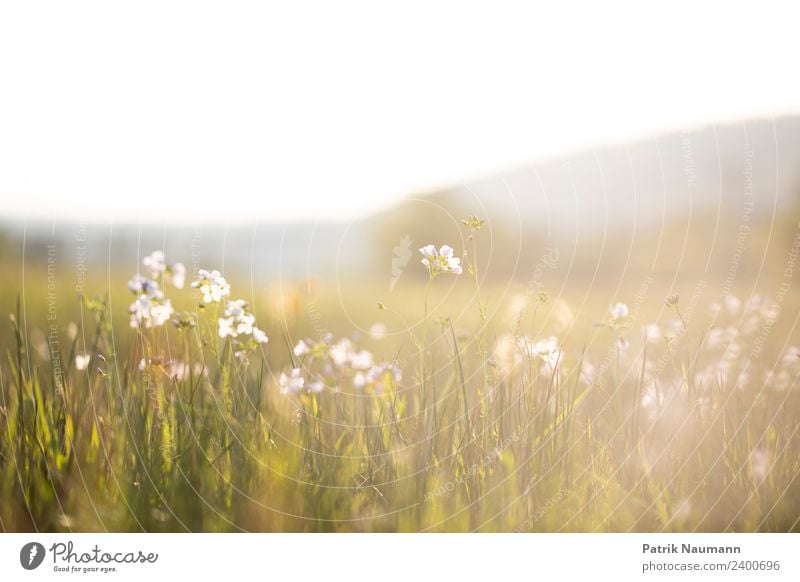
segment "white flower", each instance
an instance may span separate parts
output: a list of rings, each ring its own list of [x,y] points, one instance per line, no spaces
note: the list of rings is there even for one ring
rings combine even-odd
[[[301,357],[310,353],[310,349],[307,343],[303,340],[299,340],[293,350],[294,356]]]
[[[351,353],[349,359],[351,367],[355,369],[365,370],[371,367],[373,363],[373,356],[369,351],[361,349],[360,351]]]
[[[387,329],[386,325],[381,322],[376,322],[370,327],[369,334],[372,339],[377,341],[381,340],[386,337]]]
[[[304,378],[301,375],[301,370],[298,368],[294,368],[288,377],[285,373],[281,373],[279,380],[282,394],[293,394],[298,392],[303,389],[305,382]]]
[[[729,345],[736,338],[737,334],[736,328],[732,326],[728,326],[727,328],[714,327],[709,330],[706,342],[708,348],[714,350]]]
[[[353,348],[351,343],[348,339],[344,338],[330,348],[330,355],[336,365],[340,367],[344,366],[349,361]]]
[[[90,362],[91,356],[88,354],[77,354],[75,358],[76,369],[80,371],[86,370]]]
[[[167,365],[169,372],[170,377],[178,381],[184,380],[188,372],[188,365],[184,362],[180,361],[176,362],[169,361]]]
[[[459,258],[453,256],[454,250],[449,245],[442,245],[438,251],[434,245],[430,244],[418,249],[423,256],[421,263],[429,269],[431,276],[435,276],[441,272],[449,272],[455,274],[462,274],[462,269]]]
[[[149,319],[150,298],[146,295],[139,295],[129,308],[130,320],[130,326],[134,328],[146,323]]]
[[[596,375],[596,369],[594,365],[586,359],[584,358],[581,363],[581,368],[579,374],[579,379],[582,384],[587,385],[591,385],[595,381]]]
[[[754,481],[761,482],[767,477],[771,467],[770,453],[762,448],[757,448],[752,451],[750,456],[751,476]]]
[[[128,283],[129,290],[136,294],[144,294],[150,296],[156,296],[161,294],[158,284],[155,280],[152,280],[137,274]]]
[[[399,383],[402,378],[402,373],[399,367],[393,364],[383,362],[373,366],[365,373],[360,372],[355,375],[353,379],[353,386],[360,389],[370,386],[377,394],[381,394],[388,382],[395,384]]]
[[[561,358],[562,353],[558,346],[558,340],[554,335],[550,337],[540,340],[531,345],[530,341],[526,338],[519,339],[520,348],[532,358],[541,360],[545,366],[545,371],[547,368],[554,369]]]
[[[646,324],[642,329],[643,333],[646,337],[646,341],[652,343],[657,343],[662,339],[662,335],[660,327],[656,324]]]
[[[218,318],[218,333],[220,338],[231,337],[236,337],[236,333],[234,327],[234,318]]]
[[[256,342],[261,344],[268,343],[268,339],[267,335],[263,331],[256,327],[253,327],[252,336]]]
[[[229,336],[235,338],[241,335],[250,335],[254,333],[255,316],[247,311],[247,303],[240,299],[227,302],[224,312],[224,317],[218,318],[219,328],[219,336],[222,338]],[[266,337],[259,329],[260,336]]]
[[[782,359],[783,366],[788,367],[792,367],[799,363],[800,363],[800,347],[795,346],[791,346],[787,348],[787,349]]]
[[[683,326],[682,322],[678,319],[670,319],[666,324],[665,329],[666,335],[672,337],[676,337],[680,336],[683,330]]]
[[[736,297],[732,295],[727,295],[724,299],[724,304],[727,312],[732,316],[737,314],[741,306],[741,301]]]
[[[629,309],[627,305],[623,303],[618,302],[609,309],[609,313],[613,321],[614,320],[618,320],[627,317],[629,314]]]
[[[185,284],[186,268],[183,263],[177,262],[168,266],[167,270],[164,278],[171,282],[174,287],[182,290]]]
[[[313,382],[312,382],[309,387],[309,391],[313,393],[320,393],[324,390],[325,386],[325,384],[318,380]]]
[[[336,366],[340,368],[348,366],[355,370],[365,370],[369,368],[373,365],[373,355],[367,350],[356,350],[352,342],[348,338],[343,338],[331,347],[329,351],[330,356]]]
[[[150,271],[151,277],[155,279],[166,270],[165,254],[160,249],[152,252],[149,256],[144,257],[142,260],[142,264]]]
[[[201,293],[203,303],[207,304],[219,302],[225,297],[230,294],[230,286],[220,272],[216,270],[208,271],[200,268],[197,279],[191,284],[192,288],[197,288]]]
[[[354,387],[360,389],[364,388],[367,384],[367,380],[366,375],[362,372],[358,372],[353,378],[353,383]]]
[[[150,310],[150,316],[152,320],[152,325],[156,327],[160,326],[167,322],[174,312],[174,310],[171,305],[171,301],[167,298],[163,303],[151,305]]]
[[[148,328],[160,326],[167,322],[174,312],[169,299],[165,300],[156,278],[149,278],[136,274],[128,283],[128,287],[136,296],[136,300],[129,306],[130,326],[135,328],[143,325]],[[146,259],[145,265],[151,264],[159,259],[158,251]]]
[[[136,299],[129,307],[130,321],[130,326],[133,328],[139,327],[143,325],[148,328],[154,327],[158,327],[166,323],[174,312],[170,300],[162,300],[160,293],[154,297],[144,294],[138,295]]]
[[[143,258],[142,263],[148,271],[151,279],[156,280],[163,276],[165,281],[170,283],[178,289],[182,289],[184,285],[186,270],[184,265],[178,262],[174,263],[167,263],[163,251],[155,250],[150,255]]]

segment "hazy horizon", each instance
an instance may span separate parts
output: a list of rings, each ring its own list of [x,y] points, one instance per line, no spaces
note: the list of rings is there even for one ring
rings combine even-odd
[[[697,5],[675,6],[656,14],[635,3],[619,3],[629,18],[620,19],[612,6],[582,7],[579,19],[570,5],[526,6],[489,13],[476,7],[405,5],[388,21],[375,19],[365,28],[360,17],[375,12],[368,3],[315,7],[312,18],[301,6],[258,7],[244,19],[194,4],[159,6],[159,18],[91,2],[74,7],[51,3],[47,20],[30,4],[3,7],[0,20],[0,210],[2,217],[155,223],[351,221],[368,216],[407,196],[452,187],[529,164],[611,144],[622,144],[669,132],[800,113],[800,80],[794,74],[793,21],[726,5],[723,9]],[[726,27],[716,27],[713,50],[707,50],[705,22],[724,14]],[[89,14],[105,15],[108,28],[91,27]],[[748,30],[748,42],[741,42],[741,28]]]

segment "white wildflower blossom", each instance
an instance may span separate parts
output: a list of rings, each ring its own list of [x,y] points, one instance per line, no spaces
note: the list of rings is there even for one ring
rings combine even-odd
[[[204,269],[199,269],[197,279],[191,284],[192,288],[197,288],[202,295],[202,300],[204,304],[218,303],[225,297],[230,296],[230,286],[220,272],[216,270],[208,271]]]
[[[129,290],[135,294],[136,298],[129,308],[130,320],[130,326],[134,328],[143,326],[147,328],[158,327],[166,323],[173,314],[174,310],[169,299],[165,299],[156,279],[161,274],[158,270],[163,262],[163,253],[156,251],[151,255],[145,258],[143,262],[153,276],[151,279],[138,274],[133,277],[128,283]]]
[[[369,368],[373,365],[373,356],[369,351],[361,349],[363,350],[351,352],[349,360],[350,364],[354,369],[365,370]]]
[[[588,386],[594,383],[596,379],[597,371],[595,367],[588,359],[584,358],[581,363],[581,368],[579,374],[579,381],[584,385]]]
[[[75,359],[76,370],[83,371],[87,369],[91,359],[91,356],[88,354],[76,354]]]
[[[706,340],[706,344],[709,349],[715,350],[727,347],[737,336],[737,329],[732,326],[727,326],[726,328],[714,327],[709,330]]]
[[[653,323],[643,326],[642,331],[645,337],[647,342],[651,343],[655,343],[659,342],[662,338],[662,334],[661,329],[658,324]]]
[[[764,384],[770,388],[781,391],[785,391],[792,386],[793,379],[792,375],[786,370],[770,370],[765,371],[764,378]]]
[[[727,295],[724,299],[724,305],[726,310],[729,315],[734,316],[739,312],[742,303],[740,299],[732,295]]]
[[[130,326],[133,328],[143,326],[147,328],[158,327],[166,323],[174,312],[170,300],[163,300],[163,296],[160,292],[154,295],[140,294],[129,307],[130,321]]]
[[[237,300],[227,301],[225,309],[223,313],[223,317],[218,318],[218,333],[220,338],[228,337],[237,338],[241,335],[251,335],[254,340],[259,343],[267,343],[268,339],[265,333],[255,326],[255,316],[247,310],[247,301],[239,299]]]
[[[162,302],[151,304],[150,311],[151,322],[153,327],[158,327],[166,323],[170,318],[174,312],[174,310],[169,299],[167,299]]]
[[[303,340],[299,340],[293,349],[294,356],[300,357],[304,356],[310,353],[310,349],[307,343]]]
[[[165,277],[176,289],[183,289],[185,284],[186,272],[186,267],[179,261],[168,266],[167,270],[165,273]]]
[[[447,245],[442,245],[438,251],[434,245],[430,244],[418,249],[423,256],[421,263],[427,267],[432,277],[442,272],[447,272],[455,274],[462,274],[462,269],[459,258],[453,256],[454,252],[453,248]]]
[[[783,356],[781,361],[783,366],[788,368],[792,368],[800,364],[800,347],[795,346],[788,347]]]
[[[178,262],[170,263],[166,262],[164,252],[160,250],[156,250],[142,260],[143,264],[148,271],[151,278],[157,281],[161,276],[166,283],[170,283],[178,289],[182,289],[185,283],[186,268],[182,263]]]
[[[366,376],[363,372],[359,372],[354,375],[353,380],[353,386],[358,389],[363,389],[367,384],[367,380]]]
[[[149,279],[138,274],[137,273],[128,283],[128,287],[130,291],[136,294],[142,294],[154,297],[162,295],[157,281]]]
[[[618,302],[609,309],[609,314],[613,322],[624,318],[629,315],[629,307],[624,303]]]
[[[762,448],[756,448],[751,452],[750,459],[750,473],[753,480],[757,482],[762,482],[767,477],[771,467],[771,461],[769,452]]]
[[[329,352],[332,359],[337,366],[341,367],[347,364],[350,358],[353,348],[352,343],[347,338],[343,338],[331,347]]]
[[[525,341],[521,341],[517,342],[513,336],[509,334],[505,334],[498,339],[493,352],[493,359],[499,366],[503,374],[510,374],[523,360],[523,354],[529,353],[526,346],[530,344]]]
[[[378,341],[384,339],[387,333],[387,329],[386,325],[381,322],[376,322],[370,327],[369,334],[372,339]]]
[[[520,339],[522,349],[526,351],[531,358],[538,359],[542,361],[547,369],[553,370],[561,358],[562,353],[558,345],[558,339],[554,336],[550,336],[531,344],[527,338]]]
[[[676,337],[680,336],[683,332],[683,326],[682,322],[678,319],[671,319],[666,323],[665,328],[665,335],[671,337]]]
[[[253,327],[252,336],[256,342],[261,344],[268,343],[268,337],[265,332],[260,329],[256,327]]]
[[[384,362],[369,368],[366,373],[357,373],[353,382],[355,387],[360,388],[370,387],[377,394],[381,394],[390,383],[396,385],[402,378],[402,374],[400,368],[393,364]]]
[[[301,370],[298,368],[294,368],[289,375],[281,373],[279,380],[282,394],[294,394],[300,391],[304,388],[305,381],[301,374]]]

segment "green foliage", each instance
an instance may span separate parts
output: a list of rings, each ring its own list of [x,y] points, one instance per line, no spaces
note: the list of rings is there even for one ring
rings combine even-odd
[[[769,345],[749,371],[756,380],[742,387],[731,378],[697,373],[710,357],[703,340],[710,329],[679,318],[684,326],[661,344],[632,347],[626,355],[613,342],[633,329],[634,313],[615,318],[570,339],[573,349],[546,350],[545,295],[541,290],[527,298],[531,313],[504,323],[481,294],[475,248],[466,259],[477,315],[470,327],[451,318],[463,306],[437,304],[417,325],[405,325],[410,338],[389,352],[404,371],[402,382],[384,381],[382,392],[335,390],[281,395],[277,378],[282,371],[299,365],[290,349],[306,323],[300,321],[246,359],[236,357],[229,340],[218,340],[212,312],[178,316],[172,328],[134,329],[115,325],[107,300],[84,300],[75,334],[58,329],[63,358],[43,357],[32,345],[28,330],[46,321],[21,323],[21,311],[10,319],[8,347],[0,371],[0,527],[9,531],[469,531],[798,530],[800,403],[796,389],[773,390],[760,380],[781,356],[781,347]],[[475,236],[483,222],[472,216],[464,224]],[[75,365],[77,353],[89,356],[84,370]],[[395,313],[380,302],[380,313]],[[597,366],[588,373],[590,356]]]

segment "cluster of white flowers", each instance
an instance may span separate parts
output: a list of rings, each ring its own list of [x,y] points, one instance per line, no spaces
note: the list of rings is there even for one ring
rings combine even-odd
[[[797,387],[797,379],[800,374],[800,347],[796,346],[791,346],[786,349],[777,367],[766,371],[764,381],[765,385],[771,388],[782,391],[786,390],[792,387]]]
[[[551,336],[538,340],[534,340],[527,336],[515,337],[508,334],[499,338],[494,350],[494,359],[500,366],[504,373],[510,373],[522,364],[530,360],[541,363],[540,374],[551,374],[555,369],[563,364],[563,352],[559,345],[557,337]]]
[[[714,316],[720,315],[724,307],[724,312],[731,316],[735,316],[739,313],[742,303],[740,299],[732,295],[726,295],[722,302],[717,302],[712,304],[709,309],[709,312]]]
[[[300,368],[293,368],[289,375],[282,372],[279,379],[279,383],[281,387],[281,393],[286,394],[293,394],[302,391],[305,385],[305,379],[302,377]]]
[[[91,358],[90,354],[80,353],[75,355],[75,363],[77,371],[83,371],[87,369],[89,365]]]
[[[197,377],[202,376],[208,376],[208,370],[201,362],[197,362],[192,365],[183,361],[165,360],[160,357],[147,359],[141,358],[138,367],[139,371],[143,371],[150,367],[156,367],[166,374],[171,379],[179,381],[189,378],[190,374]]]
[[[558,345],[558,339],[554,336],[550,336],[532,344],[526,343],[529,356],[542,362],[547,371],[553,371],[561,358],[562,353]]]
[[[760,447],[753,450],[750,455],[750,477],[756,482],[760,483],[766,479],[772,467],[772,460],[769,451]]]
[[[159,279],[171,284],[177,288],[182,288],[185,280],[185,268],[182,263],[166,263],[163,251],[155,251],[141,261],[148,272],[149,278],[137,273],[128,283],[128,288],[135,296],[135,301],[129,306],[130,322],[131,327],[136,328],[142,326],[147,328],[158,327],[167,322],[174,312],[171,301],[165,298],[159,284]]]
[[[646,341],[650,343],[657,343],[663,338],[661,327],[657,324],[654,323],[650,324],[646,324],[642,329],[642,333]]]
[[[218,270],[208,271],[204,269],[199,269],[196,280],[192,282],[191,287],[199,290],[202,295],[202,300],[203,304],[219,303],[226,297],[230,295],[230,286]]]
[[[717,386],[744,389],[750,386],[764,386],[782,391],[792,384],[792,374],[783,363],[771,369],[760,371],[758,362],[742,356],[748,351],[748,346],[757,341],[756,334],[762,328],[773,325],[780,312],[780,306],[770,298],[755,295],[744,302],[732,295],[726,295],[721,302],[713,304],[709,310],[713,320],[705,340],[704,346],[711,361],[694,375],[695,386]],[[755,380],[763,375],[763,384],[756,384]]]
[[[255,325],[255,315],[249,311],[247,302],[241,299],[227,300],[231,293],[230,285],[218,270],[199,269],[196,278],[190,286],[201,293],[201,306],[224,303],[224,308],[221,316],[217,318],[218,328],[218,336],[223,339],[230,338],[234,341],[235,355],[242,361],[245,357],[248,349],[254,348],[257,344],[263,344],[268,342],[267,334]]]
[[[609,314],[611,321],[616,322],[620,321],[629,316],[630,312],[628,306],[624,303],[618,302],[609,308]]]
[[[402,380],[402,373],[399,367],[394,364],[383,362],[376,365],[370,366],[366,372],[358,372],[353,379],[353,384],[356,388],[363,389],[369,387],[373,389],[376,394],[381,394],[389,382],[389,386],[396,385]]]
[[[182,289],[185,283],[186,269],[183,263],[178,262],[166,263],[164,251],[156,250],[142,260],[143,264],[148,271],[151,279],[156,280],[162,279],[165,284],[169,283],[178,289]]]
[[[247,310],[247,304],[244,300],[240,300],[227,301],[223,316],[218,319],[219,328],[218,333],[220,338],[230,337],[237,338],[241,335],[250,335],[258,343],[268,343],[268,338],[264,332],[255,326],[255,316]]]
[[[625,303],[617,302],[609,308],[606,318],[602,321],[595,324],[595,325],[609,328],[617,334],[616,345],[619,351],[626,350],[630,345],[625,336],[630,327],[631,321],[629,308]]]
[[[283,373],[278,380],[283,394],[292,394],[304,391],[320,394],[327,387],[333,390],[339,390],[349,387],[363,391],[368,389],[379,395],[385,388],[400,383],[402,376],[401,369],[392,363],[382,362],[376,364],[372,353],[365,349],[359,348],[351,339],[343,338],[335,342],[332,334],[327,334],[319,341],[308,339],[298,341],[293,350],[294,355],[302,360],[301,367],[293,368],[289,374]]]
[[[462,269],[459,258],[453,256],[454,252],[453,248],[447,245],[443,245],[437,250],[433,243],[418,249],[423,256],[421,263],[427,267],[432,278],[440,273],[445,272],[456,274],[462,274]]]

